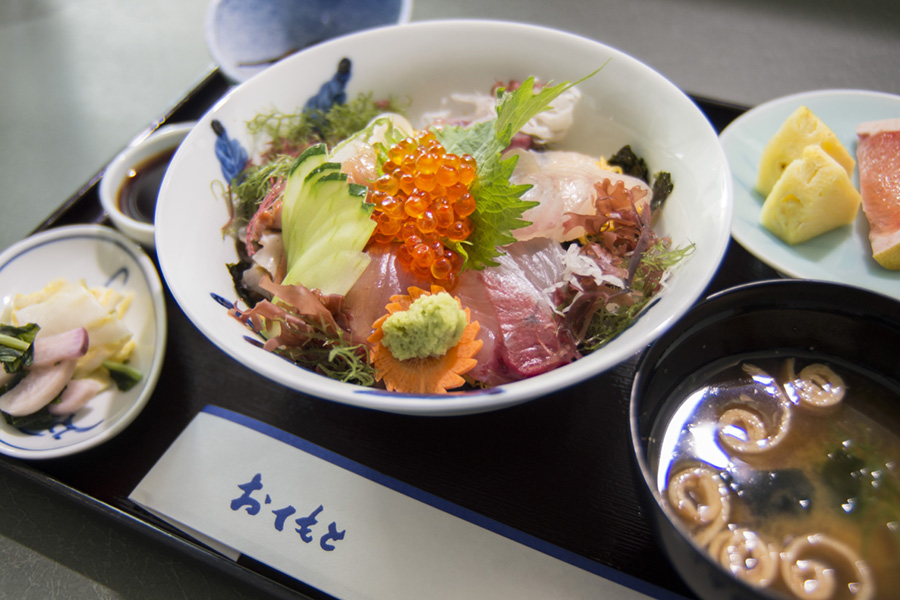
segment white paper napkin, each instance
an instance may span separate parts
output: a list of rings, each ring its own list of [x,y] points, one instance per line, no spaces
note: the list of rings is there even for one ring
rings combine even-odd
[[[673,598],[677,596],[450,503],[268,425],[211,405],[194,419],[132,493],[129,499],[234,560],[243,554],[342,600],[371,599],[545,598],[633,599],[650,597]]]

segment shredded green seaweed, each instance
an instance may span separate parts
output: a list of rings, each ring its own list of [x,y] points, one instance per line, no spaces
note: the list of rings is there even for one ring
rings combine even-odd
[[[244,170],[240,183],[232,186],[232,193],[234,209],[234,226],[238,227],[247,223],[257,210],[260,204],[271,190],[274,184],[285,177],[294,161],[294,157],[287,155],[278,155],[262,165],[253,165]]]
[[[258,114],[247,123],[249,134],[266,136],[271,140],[267,149],[258,162],[247,166],[230,190],[234,215],[229,227],[233,233],[247,224],[274,186],[285,179],[296,157],[307,147],[323,142],[330,148],[362,129],[374,118],[384,112],[402,113],[406,108],[394,100],[374,101],[371,93],[366,93],[345,104],[335,104],[329,110],[307,109],[292,113],[285,113],[275,109],[267,113]]]
[[[274,353],[303,367],[340,381],[370,387],[375,384],[375,370],[368,360],[368,348],[363,344],[352,344],[342,331],[329,328],[312,318],[305,318],[297,313],[292,313],[301,318],[307,326],[304,330],[305,339],[302,344],[275,348]],[[291,327],[290,323],[278,321],[282,326]]]
[[[587,354],[603,347],[631,326],[654,299],[660,290],[664,274],[694,250],[694,244],[681,248],[670,249],[665,240],[657,240],[655,244],[651,245],[645,252],[632,280],[630,295],[636,300],[630,304],[617,304],[596,311],[589,324],[581,344],[582,353]]]
[[[335,104],[329,110],[309,109],[293,113],[286,113],[276,110],[258,115],[248,122],[248,129],[251,134],[264,134],[272,139],[271,150],[274,154],[288,153],[296,154],[307,146],[323,142],[330,148],[363,128],[377,115],[386,112],[404,113],[406,107],[393,99],[375,101],[371,92],[359,94],[355,99],[343,104]]]

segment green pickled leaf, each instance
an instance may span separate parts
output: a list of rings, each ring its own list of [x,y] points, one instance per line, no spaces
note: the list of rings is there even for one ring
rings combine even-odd
[[[10,325],[0,325],[0,361],[7,373],[17,373],[30,365],[33,359],[33,341],[40,328],[37,324],[31,323],[19,327]]]
[[[110,376],[119,390],[124,391],[130,390],[142,380],[143,376],[141,372],[123,363],[108,360],[102,361],[102,366],[108,370]]]

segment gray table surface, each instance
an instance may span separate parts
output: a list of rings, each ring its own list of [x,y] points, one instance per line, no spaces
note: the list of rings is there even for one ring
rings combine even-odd
[[[0,5],[0,185],[0,251],[25,236],[112,159],[114,155],[201,79],[213,64],[203,37],[207,0],[155,0],[149,3],[106,0],[1,0]],[[647,62],[688,93],[751,106],[787,94],[826,88],[868,89],[900,94],[900,11],[895,1],[788,0],[415,0],[412,19],[465,18],[511,19],[559,28],[602,41]],[[120,527],[68,500],[53,496],[31,482],[0,480],[0,598],[100,598],[264,598],[259,591],[239,587],[203,565],[190,561],[133,531]]]

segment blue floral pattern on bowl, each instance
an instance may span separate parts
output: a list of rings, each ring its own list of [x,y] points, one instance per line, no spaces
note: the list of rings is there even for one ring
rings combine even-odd
[[[236,180],[247,165],[249,158],[248,154],[239,141],[230,137],[222,123],[217,120],[213,120],[210,125],[217,138],[214,146],[216,157],[219,162],[222,174],[227,184]],[[343,58],[339,63],[335,73],[331,79],[322,84],[318,92],[307,100],[304,106],[304,111],[326,111],[336,104],[342,104],[346,102],[346,87],[352,74],[352,64],[349,58]]]

